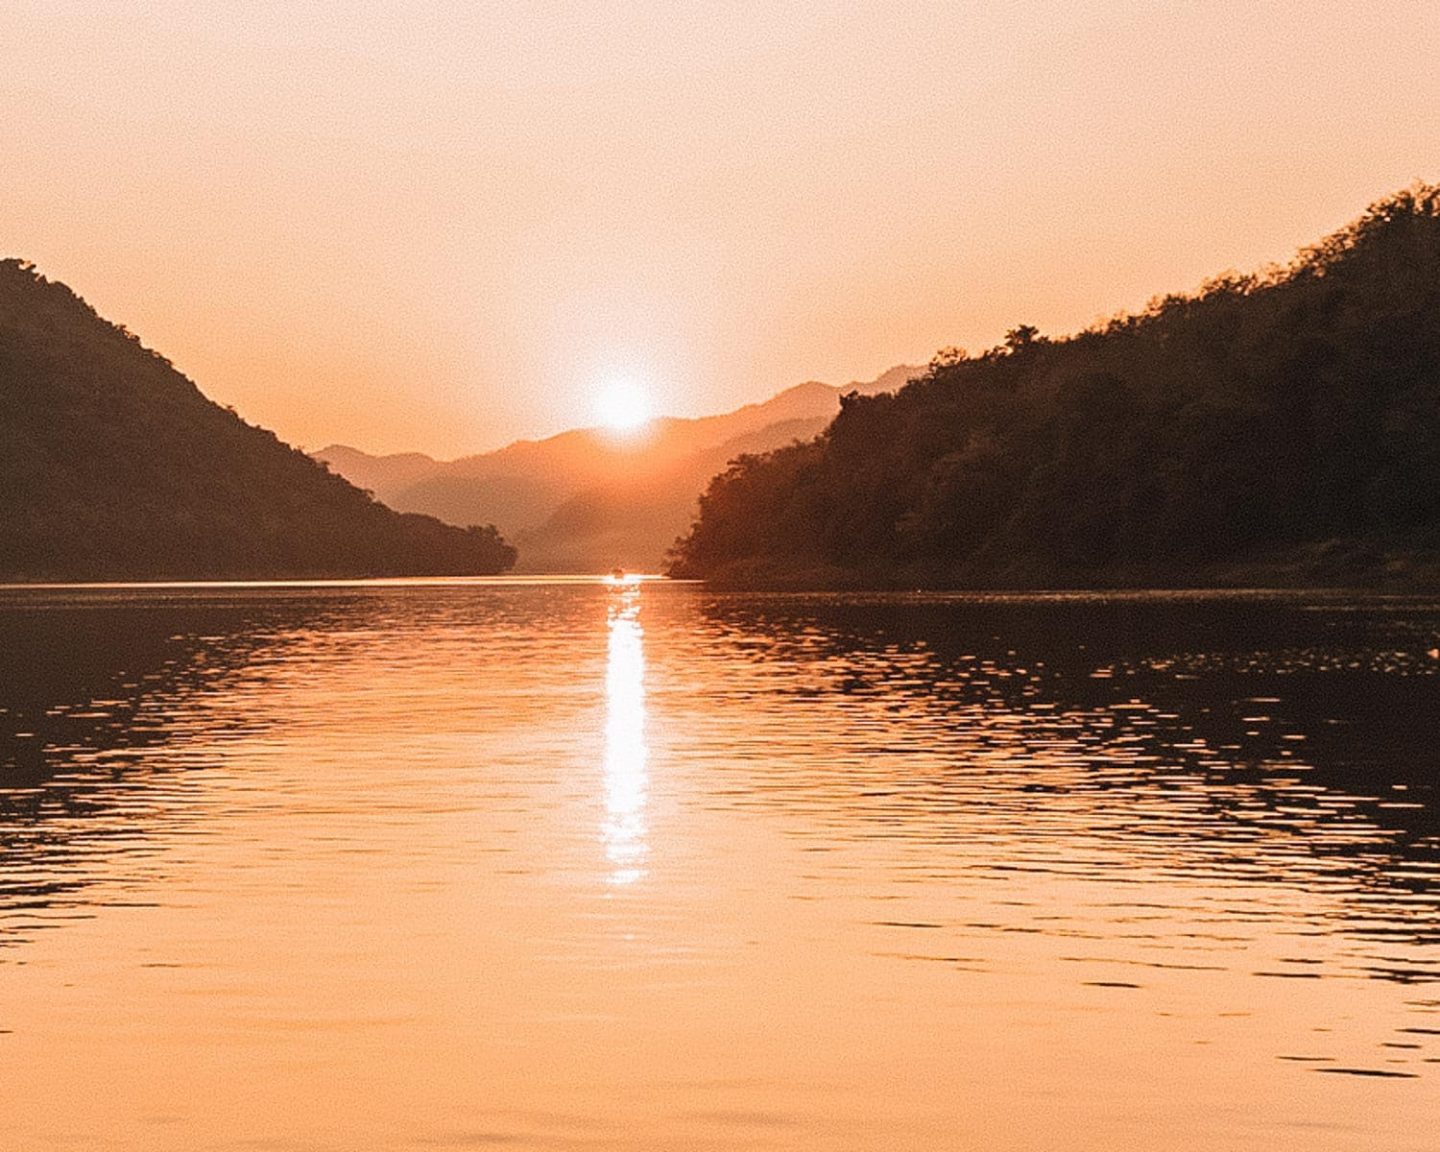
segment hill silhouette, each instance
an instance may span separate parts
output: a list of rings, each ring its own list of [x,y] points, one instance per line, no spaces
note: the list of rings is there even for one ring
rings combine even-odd
[[[1314,583],[1423,585],[1440,583],[1440,187],[1418,185],[1371,206],[1359,220],[1300,253],[1290,265],[1253,275],[1224,274],[1190,295],[1172,295],[1069,338],[1051,339],[1022,324],[1001,345],[975,357],[947,349],[921,377],[893,395],[849,396],[834,422],[813,441],[741,458],[710,482],[693,527],[674,547],[671,574],[747,586],[993,587]]]
[[[143,347],[132,333],[103,319],[65,285],[47,280],[22,260],[0,262],[0,580],[88,580],[496,573],[513,564],[515,552],[492,527],[457,528],[432,518],[395,512],[266,431],[208,400],[162,356]]]
[[[433,515],[452,523],[467,523],[481,508],[519,546],[521,567],[532,572],[599,571],[619,565],[636,570],[658,570],[668,547],[693,517],[697,498],[709,478],[739,454],[765,451],[819,434],[839,410],[843,393],[895,390],[920,369],[899,365],[872,381],[837,387],[813,381],[791,387],[766,400],[723,414],[692,419],[667,418],[654,421],[642,432],[621,437],[601,429],[575,429],[539,441],[518,441],[495,451],[443,463],[415,452],[376,457],[339,444],[324,448],[316,457],[393,507]]]

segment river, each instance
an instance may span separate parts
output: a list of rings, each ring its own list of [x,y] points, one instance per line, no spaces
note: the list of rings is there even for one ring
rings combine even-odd
[[[515,580],[0,589],[0,1144],[20,1150],[706,1149],[905,1150],[1424,1150],[1440,1147],[1440,599],[1321,594],[745,595],[662,581]]]

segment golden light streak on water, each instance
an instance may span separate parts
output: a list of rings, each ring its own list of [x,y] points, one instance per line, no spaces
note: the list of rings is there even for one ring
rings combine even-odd
[[[645,812],[647,789],[647,749],[645,737],[645,704],[643,630],[639,622],[640,588],[638,581],[617,582],[607,614],[606,714],[604,768],[606,818],[602,835],[606,858],[613,867],[609,875],[610,884],[629,885],[645,877],[643,863],[647,855]]]

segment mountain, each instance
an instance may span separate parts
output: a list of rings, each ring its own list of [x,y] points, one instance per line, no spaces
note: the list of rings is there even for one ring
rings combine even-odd
[[[1016,327],[1003,345],[972,359],[952,349],[896,394],[849,398],[824,434],[808,442],[742,458],[710,482],[693,528],[677,545],[668,571],[730,585],[915,587],[1272,584],[1440,586],[1440,187],[1419,185],[1371,206],[1359,220],[1301,253],[1288,267],[1245,277],[1233,273],[1066,339],[1048,339],[1029,326]]]
[[[371,491],[382,498],[384,493],[404,488],[431,475],[437,467],[436,461],[422,453],[407,453],[378,457],[341,445],[333,445],[316,456],[328,464],[331,470],[343,476],[358,487]]]
[[[142,346],[133,333],[106,321],[62,283],[48,281],[19,259],[0,263],[0,580],[88,580],[496,573],[513,564],[515,552],[492,527],[457,528],[430,517],[397,513],[268,432],[208,400],[162,356]]]
[[[768,399],[724,414],[691,419],[667,418],[654,421],[643,433],[622,437],[601,429],[576,429],[539,441],[518,441],[493,452],[442,462],[414,453],[375,457],[340,444],[316,452],[316,458],[395,508],[429,514],[452,523],[467,523],[482,509],[519,546],[521,567],[529,571],[598,571],[618,565],[637,570],[657,570],[669,545],[691,520],[697,497],[708,479],[736,455],[767,450],[818,434],[840,409],[840,396],[851,391],[867,394],[899,388],[917,369],[898,365],[875,380],[838,387],[812,381],[791,387]]]

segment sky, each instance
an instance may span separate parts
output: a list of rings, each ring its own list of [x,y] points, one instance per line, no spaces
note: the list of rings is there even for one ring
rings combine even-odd
[[[0,255],[26,257],[172,360],[212,398],[311,450],[337,441],[373,451],[419,450],[447,458],[594,422],[598,398],[626,381],[666,414],[695,415],[730,409],[804,380],[863,381],[898,363],[924,364],[943,345],[984,350],[1022,321],[1058,336],[1220,272],[1278,262],[1414,179],[1440,180],[1440,5],[1430,0],[1042,0],[846,3],[823,0],[321,3],[2,0],[0,17]]]

